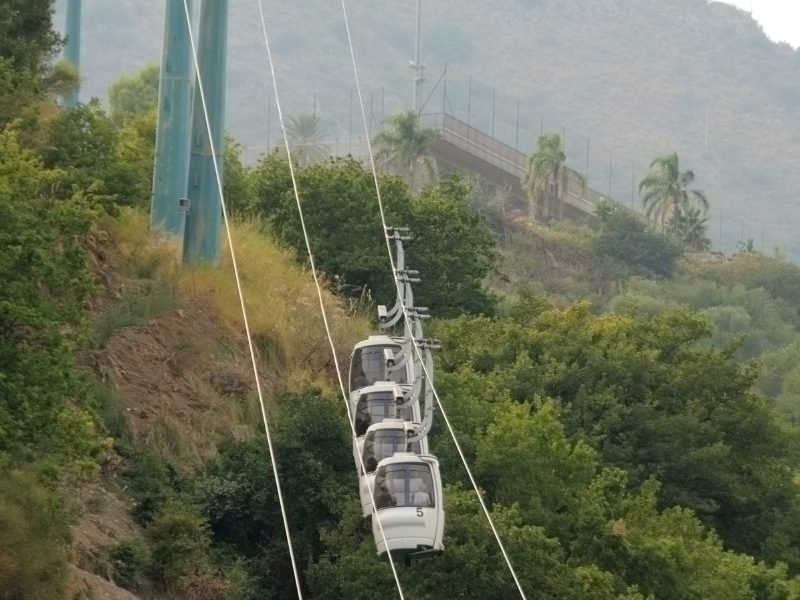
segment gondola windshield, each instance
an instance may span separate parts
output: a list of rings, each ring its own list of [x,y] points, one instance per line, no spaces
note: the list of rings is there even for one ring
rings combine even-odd
[[[374,490],[375,496],[375,506],[380,509],[390,507],[435,507],[435,496],[432,478],[429,465],[424,464],[391,464],[379,468],[376,473]]]
[[[365,434],[370,425],[383,422],[385,418],[400,418],[406,421],[413,421],[413,409],[409,402],[398,407],[396,395],[391,391],[363,393],[358,401],[355,420],[356,430],[356,435],[360,436]]]
[[[398,369],[390,372],[386,364],[384,349],[388,348],[396,352],[400,350],[399,345],[379,345],[360,348],[355,350],[351,361],[350,386],[351,391],[372,385],[380,381],[390,381],[400,384],[407,383],[407,374],[405,369]]]

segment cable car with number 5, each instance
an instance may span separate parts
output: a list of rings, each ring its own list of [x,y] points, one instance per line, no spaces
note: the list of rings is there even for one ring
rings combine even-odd
[[[411,558],[425,556],[443,551],[444,510],[442,485],[438,461],[434,456],[399,452],[380,462],[375,473],[373,494],[375,513],[372,517],[372,528],[378,556],[383,558],[389,550],[393,558],[402,557],[407,561]]]
[[[416,455],[428,453],[428,443],[426,438],[414,439],[416,424],[400,419],[385,419],[380,423],[371,425],[364,436],[357,439],[354,449],[356,465],[359,476],[359,490],[363,515],[366,517],[372,514],[373,504],[371,497],[371,491],[373,484],[376,470],[381,461],[398,453],[409,453]]]

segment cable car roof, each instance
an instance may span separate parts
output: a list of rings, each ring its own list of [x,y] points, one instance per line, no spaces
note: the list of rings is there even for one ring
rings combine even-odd
[[[438,460],[435,456],[428,454],[419,454],[419,455],[409,452],[395,452],[392,457],[385,458],[379,462],[378,468],[390,465],[399,464],[426,464],[438,466]]]
[[[371,335],[365,340],[360,341],[355,344],[354,350],[372,346],[384,346],[388,345],[393,346],[401,346],[403,342],[403,338],[391,337],[384,335]]]
[[[353,397],[359,397],[366,394],[384,392],[392,392],[397,396],[404,396],[403,387],[409,387],[410,384],[400,384],[390,381],[378,382],[372,385],[357,389],[352,392]]]
[[[367,435],[373,432],[381,430],[412,430],[414,424],[408,421],[404,421],[403,419],[390,418],[386,418],[381,421],[382,422],[371,424],[367,430]]]

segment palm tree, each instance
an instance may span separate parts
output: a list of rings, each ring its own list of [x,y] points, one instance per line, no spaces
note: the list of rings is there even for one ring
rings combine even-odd
[[[377,158],[384,166],[399,173],[413,190],[418,190],[425,182],[438,179],[438,171],[435,159],[431,153],[431,147],[438,138],[438,132],[433,129],[421,127],[418,114],[414,111],[407,111],[390,116],[388,120],[389,129],[376,135],[374,141],[378,148]]]
[[[320,126],[321,120],[314,114],[305,113],[289,118],[286,127],[286,132],[292,153],[296,155],[300,164],[310,164],[324,160],[328,157],[329,153],[322,140],[322,135]]]
[[[695,251],[705,251],[709,250],[711,246],[711,242],[707,235],[708,228],[707,224],[708,218],[704,216],[700,209],[696,207],[689,206],[684,210],[673,214],[667,225],[669,230],[688,248]]]
[[[559,216],[563,219],[563,195],[567,188],[569,176],[569,171],[565,164],[566,156],[562,149],[562,143],[560,134],[544,134],[537,139],[537,149],[529,156],[527,170],[523,178],[522,184],[528,197],[534,218],[549,218],[554,215],[557,204],[559,207]],[[585,181],[582,176],[575,174],[583,183],[585,186]]]
[[[697,201],[705,214],[708,209],[708,202],[704,193],[696,189],[688,189],[695,177],[693,171],[689,170],[681,172],[679,168],[678,154],[674,153],[654,159],[650,166],[651,172],[639,183],[639,192],[646,210],[646,215],[648,219],[652,218],[663,227],[670,219],[673,226],[677,226],[681,215],[691,207],[693,201]]]
[[[737,242],[737,254],[757,254],[758,252],[756,249],[754,239],[749,237],[746,241],[741,241]]]

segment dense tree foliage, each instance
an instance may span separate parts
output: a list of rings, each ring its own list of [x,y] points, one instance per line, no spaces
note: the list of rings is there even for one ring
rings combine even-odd
[[[77,365],[77,352],[85,342],[86,306],[96,286],[86,253],[97,233],[93,223],[99,214],[142,194],[146,181],[141,162],[150,154],[147,127],[133,122],[128,130],[117,128],[95,102],[66,112],[51,101],[74,77],[74,73],[50,62],[61,42],[52,29],[52,1],[29,2],[4,2],[0,8],[0,280],[0,439],[0,595],[4,598],[54,598],[63,595],[67,556],[68,523],[53,489],[76,474],[90,475],[98,471],[98,460],[108,449],[97,412],[97,403],[85,372]],[[47,477],[34,478],[29,472],[46,473]]]
[[[755,371],[737,365],[729,350],[715,350],[706,343],[711,329],[708,320],[683,308],[641,317],[632,313],[593,315],[585,304],[557,310],[537,296],[525,295],[501,317],[463,317],[439,323],[435,331],[443,340],[439,386],[443,402],[491,508],[491,513],[524,589],[543,598],[643,599],[648,598],[794,598],[800,591],[798,548],[791,534],[798,524],[797,434],[750,391]],[[272,415],[273,433],[295,549],[309,598],[366,598],[393,593],[394,582],[387,565],[377,560],[368,523],[360,515],[344,410],[339,399],[311,391],[280,396]],[[264,442],[223,443],[219,457],[194,480],[169,483],[158,506],[169,506],[170,494],[191,502],[212,534],[211,543],[246,560],[246,588],[263,598],[287,597],[293,593],[288,556]],[[513,598],[515,586],[446,434],[439,425],[431,438],[445,475],[446,551],[442,556],[398,569],[406,595],[433,598]],[[170,530],[169,539],[184,539],[199,526],[191,519],[184,534]],[[196,562],[210,561],[212,573],[221,568],[210,548]],[[160,536],[157,529],[147,535],[153,544]]]
[[[739,366],[731,357],[731,350],[713,350],[704,345],[710,331],[706,319],[681,309],[642,319],[631,315],[592,316],[584,305],[576,305],[565,311],[540,309],[521,323],[519,318],[498,320],[462,318],[442,326],[439,333],[447,349],[442,365],[450,372],[466,368],[497,382],[495,386],[510,390],[511,399],[522,402],[551,397],[556,402],[568,436],[593,446],[605,463],[624,469],[635,486],[654,476],[662,483],[660,499],[664,506],[679,505],[690,509],[709,526],[715,528],[730,546],[771,559],[795,560],[793,551],[786,553],[784,534],[798,519],[796,483],[790,477],[797,464],[797,434],[750,391],[756,372]],[[755,498],[771,498],[766,506]],[[742,469],[743,464],[754,465],[752,469]],[[453,397],[462,397],[457,387]]]
[[[483,280],[496,264],[494,239],[481,218],[470,205],[470,189],[462,179],[454,177],[429,185],[413,200],[406,186],[398,177],[383,175],[378,178],[389,225],[410,227],[412,240],[408,245],[408,267],[423,272],[423,282],[419,287],[419,305],[427,305],[436,315],[445,316],[467,312],[493,312],[494,299],[483,287]],[[341,159],[297,169],[297,182],[305,220],[317,266],[338,280],[348,293],[368,291],[378,302],[391,303],[395,294],[377,201],[372,174],[353,159]],[[253,174],[255,197],[249,210],[267,218],[275,233],[304,258],[307,254],[287,162],[277,153],[265,158]]]
[[[381,233],[382,228],[371,174],[355,161],[342,159],[297,170],[297,182],[305,220],[317,266],[330,275],[341,277],[341,283],[359,291],[366,287],[378,301],[390,302],[394,295],[388,258]],[[256,198],[253,212],[265,216],[276,234],[297,252],[299,259],[305,261],[307,252],[298,214],[287,161],[277,153],[265,158],[254,173]],[[406,188],[398,178],[385,176],[381,180],[381,191],[389,223],[406,223],[410,204]]]
[[[0,248],[0,277],[4,283],[0,290],[0,456],[5,453],[18,454],[24,450],[60,454],[62,458],[84,459],[87,449],[91,453],[93,424],[91,414],[82,411],[88,400],[87,390],[74,365],[73,353],[82,316],[83,302],[91,288],[92,280],[86,268],[83,241],[89,231],[91,216],[81,195],[60,199],[58,189],[67,179],[62,171],[46,169],[33,153],[21,148],[13,132],[0,133]]]
[[[632,214],[621,209],[615,210],[599,210],[602,223],[600,233],[592,241],[592,246],[595,256],[608,257],[642,270],[643,274],[651,274],[669,277],[675,269],[676,261],[683,251],[680,245],[670,238],[662,234],[652,232]]]
[[[150,112],[135,116],[130,116],[124,127],[117,126],[94,99],[89,103],[60,113],[48,123],[45,130],[46,140],[42,145],[41,152],[45,165],[65,171],[68,189],[80,190],[106,211],[113,211],[117,205],[131,205],[146,206],[150,197],[155,126],[154,113]]]
[[[494,238],[481,217],[470,205],[470,189],[465,180],[454,176],[425,187],[411,204],[408,225],[411,231],[412,240],[408,247],[408,265],[420,272],[421,282],[415,286],[415,303],[419,306],[427,306],[433,315],[443,318],[466,312],[476,314],[493,314],[497,298],[483,286],[486,276],[495,269],[498,261]]]
[[[795,308],[800,317],[800,307],[796,301],[800,296],[800,266],[781,257],[770,257],[759,254],[748,253],[736,255],[729,260],[701,263],[692,269],[688,274],[699,279],[710,279],[722,285],[728,285],[732,282],[737,282],[749,289],[762,288],[775,298],[785,301]]]
[[[60,46],[61,41],[52,28],[52,17],[53,11],[52,0],[9,0],[0,5],[0,127],[19,115],[23,108],[40,99],[49,91],[53,73],[50,61]]]
[[[116,124],[123,125],[130,120],[154,111],[158,102],[159,80],[160,68],[156,65],[150,65],[130,75],[123,75],[117,78],[111,85],[108,91],[110,115]]]

